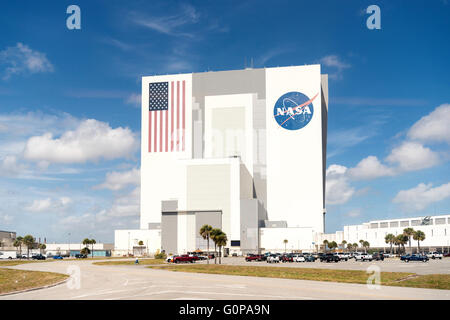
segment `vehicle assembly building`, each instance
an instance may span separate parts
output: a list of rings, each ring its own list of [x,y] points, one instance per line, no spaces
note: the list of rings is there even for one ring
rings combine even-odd
[[[206,248],[206,242],[199,234],[200,227],[206,223],[227,233],[228,242],[225,247],[228,252],[242,253],[284,248],[284,240],[299,250],[315,250],[315,233],[324,233],[325,213],[325,179],[328,101],[328,76],[321,74],[320,65],[300,66],[153,76],[142,77],[141,198],[140,230],[115,230],[115,252],[121,254],[130,253],[141,241],[149,253],[163,250],[168,253],[183,253]]]

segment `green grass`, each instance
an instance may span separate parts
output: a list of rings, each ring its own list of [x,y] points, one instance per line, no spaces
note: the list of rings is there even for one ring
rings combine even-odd
[[[133,265],[135,264],[135,260],[122,261],[118,260],[120,261],[109,261],[95,262],[92,264],[97,265]],[[142,265],[151,265],[164,264],[166,260],[162,259],[139,259],[139,264]]]
[[[339,270],[312,268],[286,268],[282,267],[242,266],[216,265],[167,265],[165,266],[150,266],[149,268],[159,269],[172,271],[215,274],[263,277],[304,280],[325,281],[334,282],[353,283],[366,284],[369,276],[366,271],[358,270]],[[442,289],[450,290],[450,275],[445,274],[433,275],[426,275],[409,278],[417,275],[413,273],[397,272],[381,272],[381,284],[389,286],[397,286],[423,288]]]
[[[0,267],[5,266],[14,266],[22,264],[34,263],[51,262],[53,261],[53,259],[41,260],[33,260],[29,259],[31,260],[0,260]]]
[[[40,287],[56,283],[62,281],[68,277],[68,275],[61,274],[57,273],[47,272],[29,271],[10,269],[3,268],[5,269],[0,269],[0,294],[17,291]]]

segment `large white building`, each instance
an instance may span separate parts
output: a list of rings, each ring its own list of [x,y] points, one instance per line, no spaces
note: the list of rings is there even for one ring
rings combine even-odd
[[[344,239],[348,243],[356,243],[359,245],[360,240],[368,241],[371,248],[378,249],[389,250],[391,245],[385,242],[385,235],[392,234],[395,236],[402,234],[405,228],[411,228],[415,230],[419,230],[425,232],[425,240],[419,243],[421,249],[428,251],[450,252],[450,215],[437,215],[435,216],[426,216],[405,218],[377,220],[367,222],[357,225],[352,225],[344,226],[344,231],[338,231],[333,234],[318,234],[316,240],[320,245],[324,240],[333,241],[340,245]],[[411,247],[414,252],[417,251],[418,243],[412,239]]]
[[[115,250],[119,255],[131,251],[142,240],[150,253],[161,249],[168,253],[182,253],[206,248],[206,241],[199,236],[199,228],[205,224],[222,229],[228,236],[227,248],[231,253],[284,248],[287,239],[289,248],[308,250],[314,247],[314,234],[324,232],[325,212],[325,184],[328,90],[328,77],[321,74],[320,65],[303,66],[152,76],[142,77],[141,198],[140,230],[115,230]]]

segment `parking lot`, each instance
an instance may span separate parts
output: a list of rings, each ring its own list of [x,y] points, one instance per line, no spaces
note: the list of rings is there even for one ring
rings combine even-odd
[[[244,257],[227,257],[222,259],[222,264],[230,265],[265,266],[308,268],[342,269],[353,270],[365,270],[371,265],[375,265],[379,266],[381,272],[410,272],[420,274],[450,274],[450,258],[444,258],[441,260],[430,260],[427,262],[420,262],[412,261],[407,263],[397,258],[388,258],[383,261],[362,262],[351,259],[347,261],[341,261],[336,263],[332,262],[321,262],[317,260],[314,262],[305,262],[267,263],[264,261],[258,261],[246,262]],[[196,262],[199,263],[206,263],[206,261]],[[214,260],[210,260],[210,263],[214,263]]]

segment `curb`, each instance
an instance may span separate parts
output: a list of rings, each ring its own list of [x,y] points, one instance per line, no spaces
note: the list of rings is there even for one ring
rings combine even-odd
[[[57,286],[62,284],[68,281],[70,277],[67,278],[59,282],[52,284],[51,284],[44,286],[27,289],[23,290],[10,292],[4,293],[0,293],[0,297],[4,296],[17,294],[24,293],[37,290],[49,288]]]

